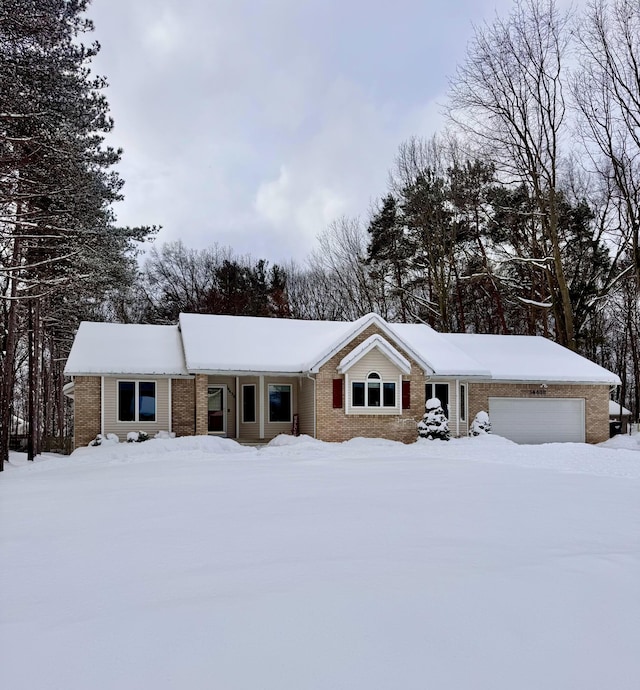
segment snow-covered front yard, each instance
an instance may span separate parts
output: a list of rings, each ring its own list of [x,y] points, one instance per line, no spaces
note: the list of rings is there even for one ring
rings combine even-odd
[[[82,449],[69,458],[50,458],[28,465],[16,454],[0,479],[0,687],[14,690],[193,689],[232,690],[411,690],[639,690],[640,672],[640,446],[627,437],[599,447],[571,444],[520,447],[496,437],[404,444],[359,439],[339,445],[286,437],[264,449],[243,448],[230,441],[201,437]]]

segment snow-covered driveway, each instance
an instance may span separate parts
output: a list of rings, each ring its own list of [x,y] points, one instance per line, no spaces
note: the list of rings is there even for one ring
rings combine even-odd
[[[256,450],[218,439],[198,438],[81,450],[69,458],[50,459],[27,466],[16,457],[0,480],[0,687],[13,690],[192,689],[235,690],[377,689],[636,690],[640,687],[640,451],[569,444],[525,447],[495,437],[404,445],[359,439],[343,444],[327,444],[303,439]]]

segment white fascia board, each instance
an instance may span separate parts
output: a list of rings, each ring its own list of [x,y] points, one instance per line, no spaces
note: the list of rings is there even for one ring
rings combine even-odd
[[[113,372],[111,371],[75,372],[65,372],[65,375],[75,377],[81,376],[90,377],[133,377],[141,379],[162,379],[167,378],[186,379],[190,379],[194,378],[194,374],[188,373],[151,373],[147,372],[143,373],[128,371]]]
[[[374,334],[364,341],[341,360],[337,368],[338,372],[343,374],[353,366],[372,350],[377,349],[393,363],[404,374],[410,374],[411,368],[410,362],[386,340],[378,334]]]
[[[579,379],[567,377],[559,377],[555,376],[550,378],[534,378],[530,377],[526,378],[490,378],[491,383],[502,383],[507,384],[511,383],[524,384],[539,385],[544,383],[552,385],[556,384],[569,385],[601,385],[605,386],[618,385],[622,385],[620,380],[616,375],[615,379]]]
[[[230,370],[198,369],[190,369],[191,377],[196,374],[214,376],[252,377],[265,376],[272,378],[275,377],[300,377],[305,375],[309,372],[303,371],[291,371],[287,372],[280,369],[266,370],[242,370],[236,369]]]
[[[354,327],[347,335],[343,337],[319,358],[308,367],[309,373],[318,373],[321,367],[330,359],[356,337],[370,326],[375,325],[390,339],[400,344],[405,350],[416,362],[420,364],[425,374],[428,375],[433,373],[433,369],[419,354],[414,351],[396,334],[392,331],[382,317],[376,314],[372,313],[355,322]]]

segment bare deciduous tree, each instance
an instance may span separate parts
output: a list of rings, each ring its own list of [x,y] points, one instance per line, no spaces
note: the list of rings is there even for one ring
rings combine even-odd
[[[572,349],[576,347],[573,315],[558,229],[558,198],[561,157],[560,145],[564,130],[566,109],[562,78],[563,64],[570,37],[568,29],[569,15],[560,11],[553,0],[518,0],[508,19],[496,18],[494,22],[477,27],[466,58],[452,81],[449,114],[452,120],[481,145],[485,160],[491,160],[506,182],[525,184],[530,189],[549,247],[553,281],[550,286],[557,340]]]

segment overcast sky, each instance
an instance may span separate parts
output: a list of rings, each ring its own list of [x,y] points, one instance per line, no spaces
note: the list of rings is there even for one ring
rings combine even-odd
[[[365,216],[372,203],[386,191],[387,177],[399,144],[412,135],[429,137],[442,127],[439,105],[444,101],[448,77],[453,73],[476,23],[508,11],[511,0],[93,0],[89,11],[102,49],[93,66],[109,80],[108,98],[116,125],[111,142],[125,149],[120,171],[125,180],[125,201],[116,207],[119,223],[163,225],[158,242],[182,239],[189,247],[200,248],[218,243],[269,261],[303,260],[314,246],[317,234],[339,215]]]

